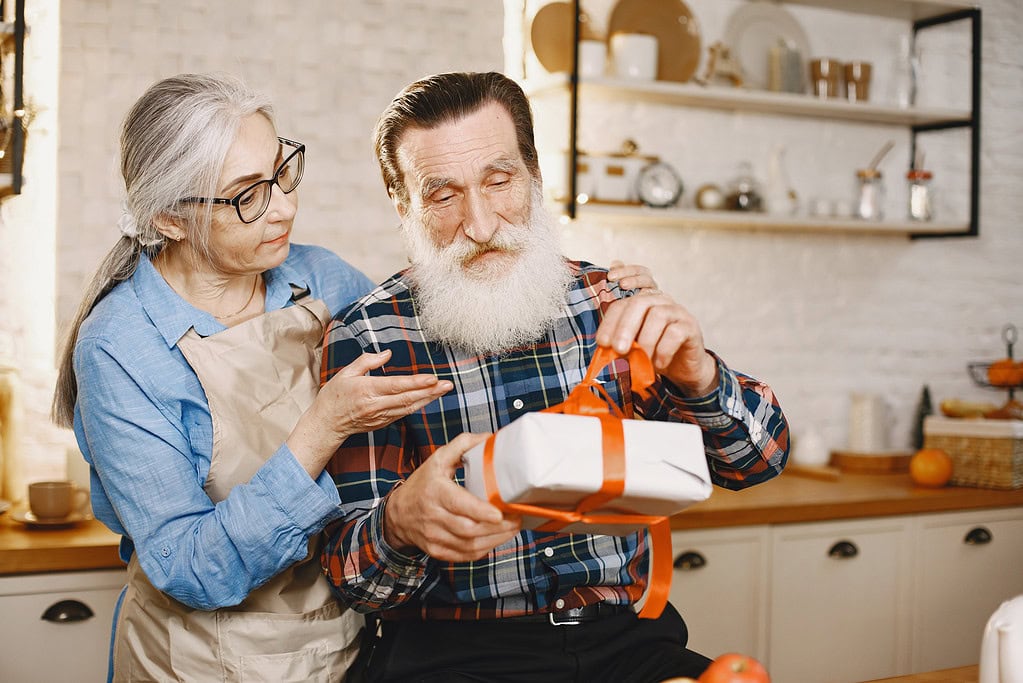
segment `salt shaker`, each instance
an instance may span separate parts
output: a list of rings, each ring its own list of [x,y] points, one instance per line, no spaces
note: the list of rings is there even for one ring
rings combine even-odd
[[[932,175],[930,171],[919,169],[910,169],[907,173],[909,200],[908,215],[911,220],[920,221],[930,221],[933,217],[933,202],[931,186]]]
[[[854,202],[854,216],[859,219],[877,221],[883,220],[884,189],[881,172],[875,168],[857,169],[857,192]]]

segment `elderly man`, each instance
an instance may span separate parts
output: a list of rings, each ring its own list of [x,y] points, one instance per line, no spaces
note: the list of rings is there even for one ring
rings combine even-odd
[[[386,187],[400,217],[412,264],[337,317],[325,340],[323,381],[366,351],[391,351],[390,362],[374,374],[393,375],[428,372],[453,383],[454,391],[388,428],[348,438],[328,466],[339,488],[345,519],[328,531],[323,567],[344,600],[362,612],[380,612],[381,629],[367,669],[369,681],[653,681],[700,674],[710,660],[686,649],[687,629],[670,604],[659,619],[638,619],[633,607],[647,587],[648,539],[643,533],[620,537],[531,531],[458,485],[461,454],[522,414],[558,404],[581,379],[598,344],[625,352],[635,340],[651,358],[659,379],[647,400],[632,395],[614,363],[598,377],[614,400],[649,420],[696,422],[702,429],[713,482],[733,490],[767,480],[783,470],[788,450],[788,426],[769,387],[732,370],[704,347],[699,324],[683,306],[658,291],[631,296],[602,269],[560,255],[554,223],[544,209],[529,103],[516,83],[498,73],[449,73],[426,78],[407,87],[381,115],[374,138]]]

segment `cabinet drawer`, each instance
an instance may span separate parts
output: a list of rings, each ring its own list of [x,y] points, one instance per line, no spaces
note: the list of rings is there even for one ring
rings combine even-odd
[[[835,671],[833,662],[845,662],[833,683],[869,680],[900,674],[908,663],[908,623],[904,616],[909,604],[908,587],[909,559],[909,522],[895,517],[857,522],[820,523],[781,526],[773,529],[769,659],[772,678],[781,681],[817,681],[821,671]]]
[[[116,601],[127,577],[123,570],[110,571],[43,574],[0,578],[0,663],[0,681],[46,683],[61,681],[103,681],[106,677],[111,628]],[[42,617],[52,608],[57,613],[48,620]]]
[[[675,568],[670,600],[686,621],[689,631],[689,648],[712,658],[727,652],[743,652],[763,660],[766,655],[764,631],[766,627],[768,529],[764,526],[739,528],[673,532]]]
[[[914,616],[914,671],[959,667],[978,663],[981,637],[988,618],[1002,602],[1023,593],[1023,510],[1017,509],[956,514],[929,515],[918,518],[917,547],[918,564]]]

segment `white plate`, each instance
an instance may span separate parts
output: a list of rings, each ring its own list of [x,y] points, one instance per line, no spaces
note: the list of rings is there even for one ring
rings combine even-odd
[[[31,527],[64,527],[73,525],[93,518],[91,516],[79,512],[75,512],[65,517],[52,519],[47,518],[43,519],[36,517],[31,511],[25,510],[20,510],[12,513],[12,520],[25,524]]]
[[[769,50],[782,39],[799,51],[804,65],[811,58],[809,42],[805,31],[796,19],[782,7],[770,2],[750,2],[739,7],[728,19],[722,39],[741,66],[745,84],[752,88],[768,89]]]

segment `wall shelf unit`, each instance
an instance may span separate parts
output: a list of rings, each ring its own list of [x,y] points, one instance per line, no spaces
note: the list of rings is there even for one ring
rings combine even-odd
[[[580,0],[573,0],[576,19],[572,37],[574,47],[571,72],[533,77],[523,81],[524,90],[534,103],[551,97],[568,96],[568,126],[566,191],[561,213],[569,219],[582,218],[610,222],[674,225],[682,227],[702,227],[904,235],[912,238],[977,236],[979,215],[981,15],[974,3],[951,0],[782,0],[782,4],[807,6],[905,21],[915,44],[919,32],[954,22],[968,22],[970,30],[970,106],[962,108],[899,106],[875,103],[817,99],[809,95],[662,81],[639,82],[612,78],[580,79],[578,47],[582,29]],[[931,221],[887,220],[881,222],[811,216],[790,217],[772,214],[707,211],[590,204],[580,202],[576,173],[579,156],[579,103],[594,101],[640,102],[671,107],[766,114],[880,126],[896,126],[908,131],[910,138],[910,159],[914,159],[920,134],[964,128],[969,134],[969,217],[962,220]]]

